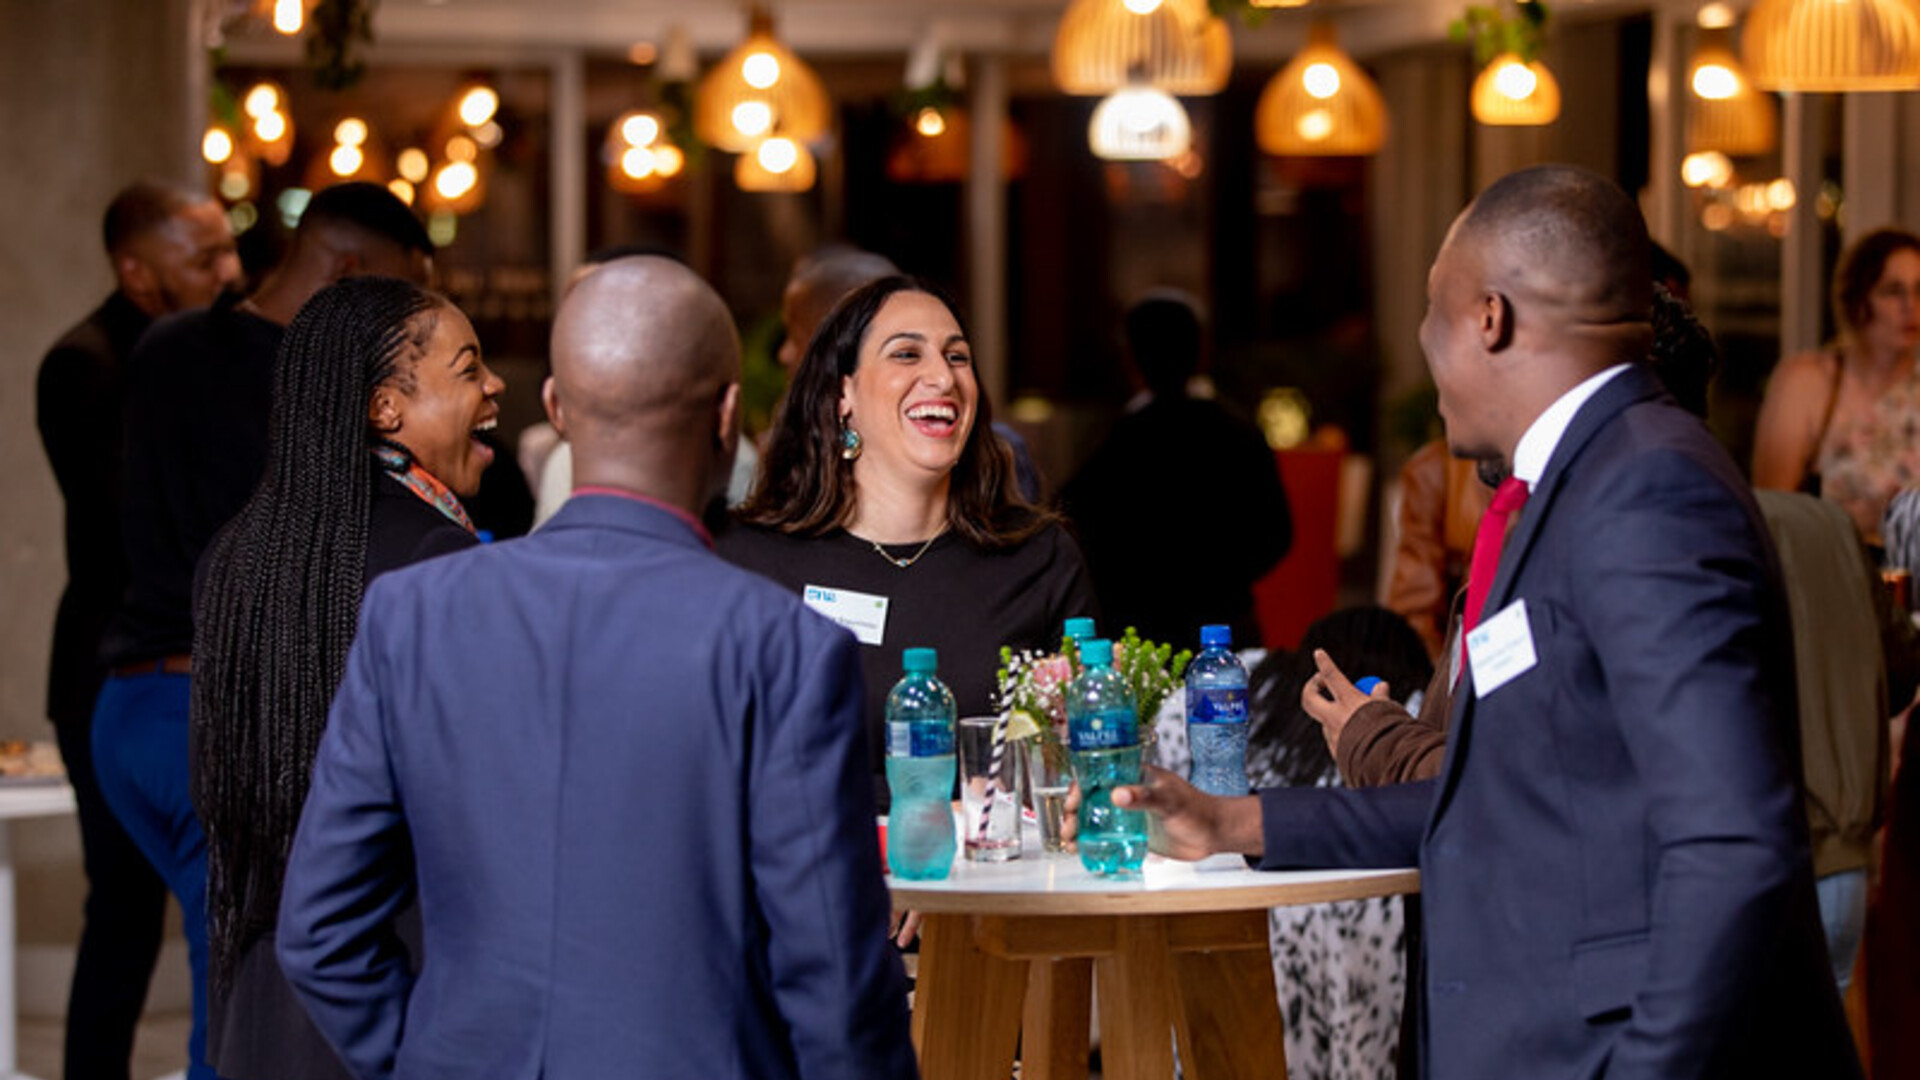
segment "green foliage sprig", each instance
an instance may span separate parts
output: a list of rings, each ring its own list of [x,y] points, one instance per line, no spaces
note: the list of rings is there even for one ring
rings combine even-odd
[[[319,0],[311,12],[311,24],[305,43],[306,54],[313,66],[313,77],[318,86],[329,91],[349,88],[364,75],[366,64],[357,47],[373,41],[373,19],[378,0]]]
[[[1185,669],[1192,656],[1191,650],[1183,649],[1174,654],[1172,647],[1141,638],[1134,627],[1128,626],[1114,648],[1114,666],[1125,681],[1134,699],[1139,724],[1150,727],[1164,699],[1181,685]]]
[[[1501,0],[1491,5],[1472,4],[1467,7],[1464,17],[1452,21],[1448,28],[1449,37],[1456,42],[1472,42],[1476,67],[1483,67],[1496,57],[1508,53],[1516,54],[1523,63],[1530,63],[1537,59],[1544,45],[1545,29],[1550,13],[1543,0]]]

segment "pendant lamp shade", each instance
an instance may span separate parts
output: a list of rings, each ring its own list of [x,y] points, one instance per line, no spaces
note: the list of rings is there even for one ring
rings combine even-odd
[[[1705,29],[1689,64],[1687,99],[1687,148],[1689,153],[1716,152],[1731,156],[1747,156],[1769,153],[1777,146],[1777,120],[1773,98],[1755,89],[1743,66],[1732,51],[1726,29]]]
[[[1331,23],[1317,21],[1310,26],[1307,45],[1267,84],[1258,101],[1255,117],[1256,140],[1265,153],[1282,156],[1354,156],[1374,154],[1384,145],[1388,131],[1386,111],[1380,93],[1370,78],[1337,44]]]
[[[739,156],[735,164],[735,181],[740,190],[752,192],[802,192],[812,188],[816,180],[817,168],[814,157],[803,143],[784,137],[772,137],[764,140],[750,151]]]
[[[1516,54],[1509,53],[1498,56],[1486,65],[1472,86],[1470,100],[1471,110],[1477,121],[1490,126],[1536,126],[1550,124],[1558,117],[1561,101],[1560,89],[1554,77],[1542,62],[1523,63]]]
[[[1164,91],[1144,85],[1134,85],[1117,91],[1100,102],[1096,108],[1089,126],[1089,141],[1093,153],[1102,159],[1124,161],[1168,160],[1188,151],[1191,146],[1191,125],[1184,108],[1174,97]]]
[[[1759,0],[1750,12],[1744,33],[1743,52],[1752,82],[1761,89],[1800,92],[1835,92],[1915,89],[1920,86],[1920,6],[1913,0]]]
[[[1106,96],[1140,81],[1174,95],[1211,95],[1226,85],[1232,66],[1232,42],[1225,21],[1212,15],[1206,0],[1074,0],[1061,19],[1052,49],[1052,68],[1056,84],[1067,94]]]
[[[815,139],[827,133],[830,122],[830,102],[817,75],[797,56],[773,38],[771,17],[757,7],[751,15],[749,36],[703,77],[696,88],[693,121],[696,134],[704,141],[727,152],[742,153],[755,149],[765,138],[775,134],[802,141]]]

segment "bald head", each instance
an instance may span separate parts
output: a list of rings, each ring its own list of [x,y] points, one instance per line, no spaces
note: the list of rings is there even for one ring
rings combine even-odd
[[[868,283],[899,274],[899,269],[884,256],[857,249],[837,250],[807,261],[796,270],[783,295],[782,315],[786,337],[779,354],[779,362],[790,371],[796,368],[816,330],[839,301]]]
[[[1448,244],[1472,254],[1479,263],[1486,287],[1507,295],[1528,316],[1542,320],[1556,333],[1592,342],[1623,360],[1643,359],[1651,331],[1650,245],[1642,215],[1630,197],[1615,183],[1597,174],[1573,166],[1546,165],[1515,172],[1495,182],[1473,202],[1456,223]]]
[[[552,373],[546,392],[552,420],[573,445],[575,484],[611,484],[665,497],[658,489],[679,473],[692,473],[703,491],[714,465],[730,462],[735,431],[732,415],[741,364],[739,343],[728,309],[715,291],[687,267],[661,256],[618,258],[578,282],[565,297],[554,324],[551,343]]]

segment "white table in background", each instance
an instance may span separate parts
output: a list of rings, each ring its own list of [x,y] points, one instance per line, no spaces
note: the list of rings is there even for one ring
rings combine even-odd
[[[11,822],[18,819],[70,815],[76,810],[74,791],[67,782],[57,781],[0,784],[0,1076],[20,1080],[31,1080],[17,1071],[17,1011],[15,976],[16,927],[15,878],[11,850]]]
[[[1268,942],[1267,908],[1417,892],[1417,870],[1254,872],[1236,855],[1189,864],[1150,856],[1141,878],[1122,881],[1095,877],[1072,855],[1041,855],[1029,841],[1020,860],[999,864],[957,862],[950,877],[940,881],[890,881],[895,907],[925,914],[912,1033],[925,1080],[1004,1080],[1019,1044],[1023,1079],[1076,1080],[1086,1077],[1090,984],[1098,981],[1104,1076],[1112,1080],[1159,1080],[1172,1075],[1171,1046],[1176,1036],[1189,1080],[1285,1076],[1285,1058]]]

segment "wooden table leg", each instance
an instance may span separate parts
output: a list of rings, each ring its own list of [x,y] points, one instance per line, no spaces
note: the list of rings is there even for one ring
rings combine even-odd
[[[1257,931],[1258,948],[1235,947],[1175,952],[1172,960],[1178,992],[1175,1020],[1178,1030],[1184,1076],[1192,1080],[1286,1080],[1285,1048],[1268,945],[1266,911],[1239,913],[1258,923],[1248,925],[1249,932]]]
[[[1117,919],[1115,953],[1095,959],[1101,1024],[1102,1070],[1103,1080],[1165,1080],[1172,1075],[1172,1050],[1174,974],[1167,935],[1167,919],[1161,915]]]
[[[979,949],[973,940],[971,915],[927,914],[923,927],[912,1032],[924,1080],[1004,1080],[1011,1075],[1029,963],[992,956]]]
[[[1021,1041],[1022,1080],[1084,1080],[1088,1077],[1089,1037],[1091,1011],[1092,962],[1091,958],[1035,960],[1030,963]]]

